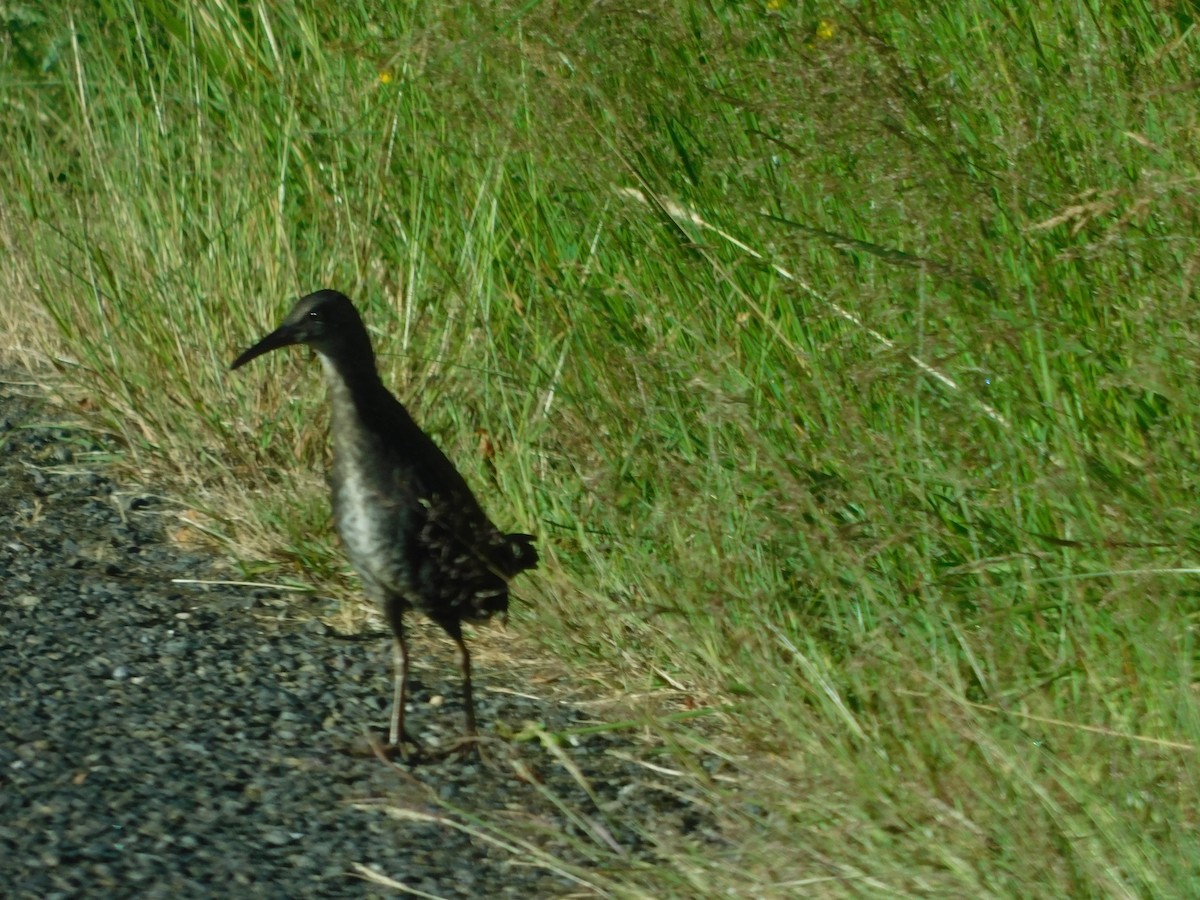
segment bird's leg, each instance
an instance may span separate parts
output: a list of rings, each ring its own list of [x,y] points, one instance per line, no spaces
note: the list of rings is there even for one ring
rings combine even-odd
[[[402,628],[397,622],[396,633],[393,643],[394,671],[394,685],[393,704],[390,724],[389,739],[390,746],[398,748],[401,756],[405,755],[403,742],[405,737],[404,724],[408,670],[407,642]]]
[[[441,623],[457,647],[457,658],[462,678],[466,725],[465,736],[465,742],[474,742],[477,737],[477,732],[473,696],[470,655],[462,634],[461,624],[456,621]]]
[[[457,647],[458,663],[462,676],[466,726],[465,734],[470,739],[476,738],[477,734],[471,673],[471,661],[469,652],[461,632],[461,626],[456,626],[451,632],[451,636]]]

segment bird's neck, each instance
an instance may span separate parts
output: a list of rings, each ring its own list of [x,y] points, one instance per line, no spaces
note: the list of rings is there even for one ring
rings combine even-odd
[[[324,368],[336,425],[338,421],[347,422],[345,416],[357,414],[364,405],[370,405],[381,391],[387,392],[383,387],[371,355],[355,358],[340,358],[318,353]]]

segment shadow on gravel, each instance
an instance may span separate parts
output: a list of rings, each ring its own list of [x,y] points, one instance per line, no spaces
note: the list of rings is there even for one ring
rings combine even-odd
[[[258,588],[174,584],[172,578],[229,580],[219,561],[165,542],[164,525],[173,521],[169,505],[151,494],[121,492],[101,471],[108,450],[85,432],[48,425],[37,402],[0,385],[0,783],[0,897],[161,896],[347,897],[393,893],[389,880],[434,897],[587,895],[599,891],[604,871],[653,863],[665,846],[720,844],[720,837],[695,781],[643,760],[649,749],[626,734],[587,731],[593,720],[569,706],[486,687],[496,673],[481,671],[478,707],[485,731],[510,738],[486,743],[488,763],[452,757],[427,765],[393,766],[360,754],[364,724],[383,730],[391,682],[388,640],[335,640],[319,621],[296,625],[277,596]],[[456,672],[449,661],[414,671],[412,727],[427,735],[462,723]]]

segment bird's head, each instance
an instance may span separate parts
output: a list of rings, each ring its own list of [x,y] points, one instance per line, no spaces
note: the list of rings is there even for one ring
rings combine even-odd
[[[237,369],[253,359],[275,349],[296,344],[306,344],[328,359],[340,362],[373,364],[373,356],[368,335],[358,311],[346,296],[334,290],[321,290],[301,298],[276,329],[239,355],[230,368]]]

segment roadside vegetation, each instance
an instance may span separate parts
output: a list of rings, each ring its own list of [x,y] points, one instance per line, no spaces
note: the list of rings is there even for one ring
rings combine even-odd
[[[17,2],[2,6],[0,301],[11,351],[57,369],[80,410],[125,441],[128,465],[173,485],[197,530],[237,555],[254,580],[303,578],[359,603],[330,530],[323,479],[326,422],[319,376],[303,353],[273,355],[251,374],[226,371],[235,353],[274,325],[296,295],[329,285],[364,307],[388,381],[463,470],[500,526],[539,532],[544,568],[520,584],[511,630],[563,668],[614,725],[642,733],[663,779],[706,796],[727,843],[662,846],[659,864],[634,866],[597,841],[590,883],[616,894],[656,896],[1200,896],[1200,712],[1195,671],[1200,577],[1200,133],[1196,15],[1192,3],[746,3],[456,4],[104,0],[57,10]],[[716,775],[693,762],[700,749],[728,760]],[[542,864],[531,829],[523,851]],[[516,826],[474,822],[481,834]]]

